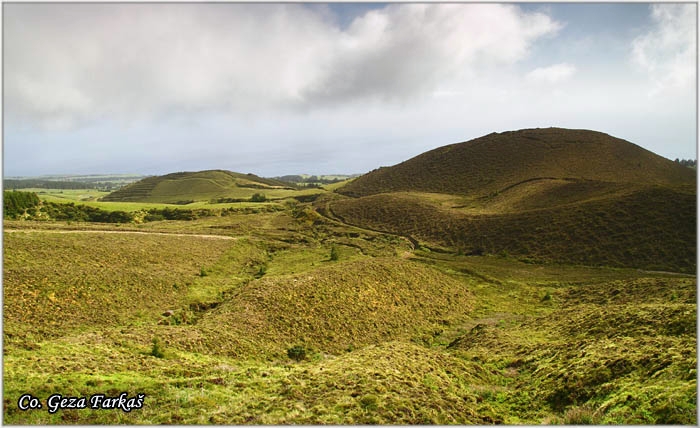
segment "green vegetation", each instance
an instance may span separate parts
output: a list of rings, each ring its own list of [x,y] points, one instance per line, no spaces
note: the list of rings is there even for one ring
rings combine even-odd
[[[287,352],[288,357],[292,359],[297,361],[301,361],[305,359],[306,357],[306,351],[304,347],[299,345],[297,345],[288,349]]]
[[[695,159],[680,159],[676,158],[674,162],[679,163],[679,164],[690,168],[697,169],[697,160]]]
[[[474,213],[460,208],[445,207],[439,198],[412,193],[382,194],[353,199],[339,199],[330,203],[331,213],[349,223],[397,234],[409,235],[427,246],[445,251],[460,251],[466,254],[501,254],[505,252],[514,257],[550,262],[628,267],[686,272],[694,272],[696,265],[696,207],[695,192],[654,187],[647,187],[611,197],[593,199],[573,204],[495,214]]]
[[[588,180],[617,183],[638,183],[671,186],[695,183],[695,171],[672,161],[661,157],[630,143],[599,132],[556,128],[546,128],[494,133],[466,142],[444,146],[427,152],[392,167],[378,169],[356,179],[338,191],[343,194],[356,197],[388,192],[410,191],[415,192],[430,192],[459,195],[486,196],[529,180],[546,178]]]
[[[4,205],[4,216],[13,219],[21,216],[27,214],[27,211],[39,205],[40,201],[36,193],[16,191],[4,191],[3,203]]]
[[[272,179],[262,178],[252,174],[242,174],[220,170],[175,173],[162,176],[149,177],[124,187],[102,198],[101,201],[118,202],[149,202],[179,204],[186,204],[197,201],[249,199],[263,190],[275,197],[287,197],[294,194],[296,187],[292,184]]]
[[[70,175],[44,176],[36,178],[7,178],[3,179],[3,186],[7,189],[24,189],[28,188],[49,189],[74,190],[79,189],[98,189],[106,192],[118,189],[118,188],[143,178],[143,176],[130,174],[118,174],[114,175]]]
[[[618,164],[621,179],[604,181],[553,174],[567,165],[554,160],[547,168],[552,177],[513,183],[499,175],[491,178],[498,184],[484,193],[455,193],[414,182],[413,188],[372,193],[363,178],[328,186],[341,191],[277,189],[275,182],[225,172],[181,173],[139,181],[120,195],[130,201],[81,201],[80,190],[66,191],[63,204],[45,194],[10,192],[17,216],[4,219],[3,336],[4,423],[10,424],[550,424],[697,424],[697,280],[692,274],[695,264],[695,189],[676,168],[627,146],[613,148],[597,134],[587,144],[620,154],[632,163],[649,161],[649,177],[644,182]],[[50,394],[85,398],[97,393],[117,398],[124,391],[131,397],[145,393],[143,408],[130,411],[92,409],[45,411]],[[40,399],[44,409],[21,411],[16,401],[27,392]],[[551,142],[554,152],[575,146],[560,130],[552,130],[562,141]],[[538,146],[544,144],[535,132],[513,134]],[[244,198],[247,202],[210,203],[221,198]],[[249,202],[256,193],[274,201]],[[124,215],[127,223],[100,222]],[[163,191],[187,186],[182,194]],[[440,182],[452,181],[433,170]],[[448,145],[455,156],[462,148]]]
[[[94,189],[95,185],[90,183],[69,181],[55,181],[36,179],[6,179],[2,181],[5,188],[16,189],[34,188],[53,189]]]
[[[696,272],[696,188],[694,171],[627,142],[601,133],[550,128],[492,134],[467,142],[438,148],[395,166],[374,171],[336,190],[343,195],[315,204],[319,209],[347,223],[406,236],[433,249],[471,254],[504,254],[536,261],[627,267],[687,272]]]
[[[259,193],[255,193],[251,196],[250,201],[253,202],[263,202],[267,201],[267,199],[264,194]]]
[[[157,337],[152,339],[152,348],[150,354],[155,357],[158,358],[164,358],[165,356],[160,340]]]
[[[132,230],[106,225],[73,231],[64,223],[6,222],[4,255],[5,261],[5,420],[9,423],[38,424],[98,423],[333,424],[429,424],[650,423],[695,424],[696,376],[696,279],[689,277],[621,269],[529,264],[507,257],[467,256],[410,249],[409,241],[316,217],[303,206],[290,204],[286,210],[145,223]],[[86,410],[18,411],[16,398],[28,391],[44,400],[54,392],[73,395],[146,393],[144,408],[130,412]],[[343,255],[335,263],[328,263],[331,249]],[[189,233],[178,237],[162,233]]]
[[[337,248],[334,244],[334,246],[332,246],[330,254],[330,260],[333,261],[337,261],[339,258],[339,253]]]
[[[116,223],[129,223],[134,220],[134,216],[130,213],[123,211],[106,211],[85,205],[76,205],[72,202],[68,203],[62,203],[44,202],[33,218],[41,219],[45,219],[87,222]]]

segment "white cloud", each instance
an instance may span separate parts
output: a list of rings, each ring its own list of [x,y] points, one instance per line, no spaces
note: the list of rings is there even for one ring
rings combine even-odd
[[[392,5],[380,10],[372,11],[354,21],[326,58],[323,67],[327,72],[309,88],[307,94],[311,102],[370,98],[379,99],[406,99],[429,92],[438,86],[490,65],[508,65],[524,58],[533,42],[544,35],[556,33],[561,25],[541,13],[524,14],[515,6],[491,4],[446,5],[413,4],[409,5]]]
[[[526,75],[526,78],[531,81],[537,82],[556,83],[568,80],[576,73],[576,67],[567,63],[558,63],[560,64],[555,64],[548,67],[542,67],[534,69]]]
[[[226,112],[247,115],[284,109],[311,109],[361,100],[404,101],[426,96],[451,79],[459,79],[482,66],[512,64],[526,57],[531,46],[538,38],[556,33],[561,26],[543,13],[524,13],[516,6],[492,4],[421,4],[391,5],[359,16],[343,31],[321,9],[292,4],[275,5],[217,4],[8,4],[5,8],[4,60],[5,108],[9,121],[20,119],[50,127],[78,125],[99,119],[128,120],[167,117],[180,113]]]
[[[651,6],[651,17],[653,25],[649,32],[636,38],[632,44],[632,61],[648,73],[654,85],[649,95],[653,95],[671,89],[690,89],[696,80],[696,57],[697,53],[696,38],[696,18],[697,4],[656,4]]]

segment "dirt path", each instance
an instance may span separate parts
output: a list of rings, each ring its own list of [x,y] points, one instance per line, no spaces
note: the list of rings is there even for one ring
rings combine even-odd
[[[75,233],[95,233],[128,234],[155,235],[180,236],[204,238],[205,239],[217,239],[234,240],[238,238],[222,235],[191,234],[179,233],[157,232],[133,231],[103,230],[55,230],[33,229],[4,229],[4,233],[22,233],[20,232],[29,233],[35,232],[46,233],[56,233],[60,234]]]

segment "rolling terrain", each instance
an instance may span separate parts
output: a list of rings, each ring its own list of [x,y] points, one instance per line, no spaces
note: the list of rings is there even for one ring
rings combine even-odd
[[[663,158],[630,143],[598,132],[552,128],[525,130],[492,134],[467,142],[442,147],[425,153],[393,167],[373,171],[336,190],[342,197],[328,198],[317,205],[321,210],[346,222],[388,232],[407,235],[433,248],[470,254],[508,254],[542,261],[631,267],[688,272],[694,272],[696,267],[696,194],[695,171]]]
[[[22,424],[321,424],[487,424],[592,423],[635,424],[696,422],[696,278],[687,276],[622,269],[526,264],[507,257],[453,255],[411,249],[410,242],[394,236],[351,227],[317,216],[307,208],[191,220],[154,222],[127,227],[19,221],[5,223],[4,422]],[[122,392],[147,394],[143,408],[129,412],[97,410],[20,411],[16,399],[28,391],[43,401],[52,393],[81,397],[99,393],[115,396]],[[236,238],[214,240],[199,234]]]
[[[697,283],[695,269],[695,174],[631,144],[597,133],[554,129],[492,134],[482,142],[451,145],[449,157],[440,148],[408,161],[410,167],[390,167],[320,189],[279,188],[278,182],[221,171],[173,174],[142,180],[97,202],[77,191],[62,193],[51,201],[28,192],[15,194],[17,216],[4,218],[3,273],[3,422],[7,424],[277,424],[697,424]],[[128,411],[87,408],[46,411],[50,394],[85,398],[97,393],[115,397],[125,391],[130,398],[145,393],[143,408]],[[126,222],[56,219],[40,209],[60,203],[72,208],[95,203],[107,212],[130,209]],[[40,399],[43,409],[19,410],[18,399],[27,392]],[[260,191],[271,197],[265,202],[209,203],[218,198],[246,199]],[[532,143],[519,168],[503,156]],[[199,214],[173,217],[156,213],[188,212],[196,206]],[[194,200],[179,212],[168,204]],[[643,175],[636,164],[650,168]]]
[[[117,202],[147,202],[185,204],[197,201],[207,201],[219,198],[250,198],[253,194],[265,191],[294,190],[295,188],[289,183],[276,180],[263,178],[250,174],[243,174],[220,170],[210,170],[195,172],[182,172],[146,178],[126,186],[101,198],[102,201]]]

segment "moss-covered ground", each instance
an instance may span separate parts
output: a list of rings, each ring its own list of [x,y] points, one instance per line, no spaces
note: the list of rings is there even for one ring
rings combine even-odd
[[[285,205],[283,210],[235,213],[228,216],[116,226],[6,220],[4,237],[3,422],[7,424],[342,424],[696,424],[697,379],[696,282],[695,276],[605,267],[526,263],[508,256],[470,256],[417,250],[404,238],[349,226],[323,217],[304,205]],[[53,394],[80,397],[102,394],[116,396],[145,394],[144,407],[130,411],[94,409],[47,411],[46,399]],[[42,400],[43,409],[21,411],[17,401],[26,392]]]

